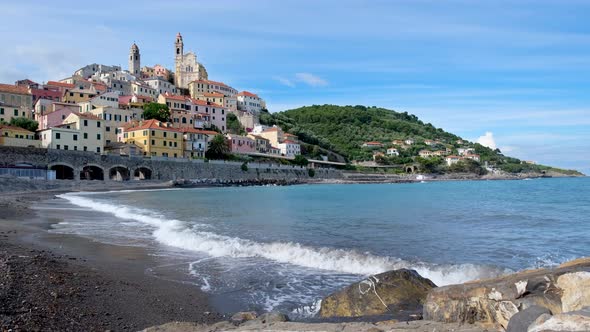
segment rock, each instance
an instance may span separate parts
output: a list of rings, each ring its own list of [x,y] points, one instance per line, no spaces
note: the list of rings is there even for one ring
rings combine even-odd
[[[554,269],[540,269],[527,271],[492,279],[474,281],[459,285],[454,285],[436,288],[430,291],[424,304],[424,319],[445,322],[471,323],[476,322],[488,323],[506,328],[512,316],[518,312],[534,306],[543,307],[556,314],[578,309],[590,305],[590,259],[579,259],[564,264]]]
[[[543,307],[534,305],[528,308],[513,315],[509,321],[505,332],[517,332],[526,331],[529,326],[538,318],[544,314],[552,314],[549,310]]]
[[[258,316],[256,312],[251,311],[249,312],[239,312],[234,314],[230,319],[230,321],[236,324],[240,324],[244,322],[253,320],[257,318]]]
[[[342,290],[328,296],[322,300],[319,315],[324,318],[331,317],[352,317],[380,315],[401,310],[411,311],[420,310],[428,292],[436,286],[428,279],[421,277],[415,270],[401,269],[378,274],[351,285]]]
[[[566,313],[558,314],[545,319],[546,317],[542,319],[538,319],[528,327],[527,332],[541,332],[548,331],[559,332],[563,331],[574,332],[590,331],[590,308],[584,308],[586,309]]]
[[[279,322],[285,322],[289,321],[289,320],[288,316],[282,313],[278,312],[269,312],[271,313],[266,313],[257,318],[259,319],[258,320],[264,324],[274,323]]]

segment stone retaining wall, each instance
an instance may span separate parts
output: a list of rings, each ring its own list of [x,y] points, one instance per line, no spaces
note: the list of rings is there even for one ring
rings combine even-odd
[[[168,160],[112,155],[102,155],[90,152],[32,148],[24,148],[0,146],[0,167],[14,166],[20,164],[26,164],[36,167],[44,168],[67,167],[73,170],[74,179],[78,181],[86,169],[102,170],[105,180],[137,179],[143,176],[161,180],[190,179],[217,179],[227,181],[254,180],[260,179],[294,181],[302,181],[309,180],[308,169],[304,168],[273,164],[255,163],[244,172],[241,168],[242,163],[236,162],[208,162],[183,159]],[[336,179],[342,177],[341,171],[334,169],[315,169],[314,179]]]

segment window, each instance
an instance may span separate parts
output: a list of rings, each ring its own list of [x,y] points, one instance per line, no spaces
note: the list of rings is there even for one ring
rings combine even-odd
[[[105,130],[106,132],[110,132],[110,126],[106,126]]]
[[[166,141],[163,141],[163,146],[166,146],[167,142],[166,144]]]
[[[97,121],[97,128],[100,128],[101,126],[101,125],[100,121]]]
[[[101,134],[97,134],[97,140],[100,140],[101,138]]]
[[[56,133],[55,137],[56,139],[60,139],[61,138],[61,134],[60,133]]]
[[[85,145],[83,148],[83,151],[87,151],[87,147]]]
[[[88,120],[84,120],[83,123],[84,126],[88,126]]]
[[[147,140],[144,140],[143,143],[145,145],[147,145]]]
[[[84,139],[87,139],[88,138],[88,134],[86,133],[84,133],[83,136]]]
[[[97,147],[96,150],[97,154],[98,153],[102,152],[100,151],[100,147]]]
[[[177,147],[177,142],[174,142],[174,147]]]
[[[167,137],[167,132],[163,132],[163,137],[167,138],[165,137]]]
[[[76,141],[78,140],[78,135],[77,134],[73,134],[73,140]]]
[[[74,150],[77,151],[77,146],[74,146]]]
[[[16,109],[14,109],[14,116],[18,116],[18,110]]]
[[[155,136],[155,132],[153,129],[151,132],[152,137],[153,136]]]
[[[64,145],[64,150],[68,150],[69,149],[68,145]]]
[[[4,115],[4,108],[0,108],[0,115]]]
[[[151,141],[151,145],[155,145],[155,140],[152,139]]]
[[[60,149],[60,145],[58,144],[56,147],[56,149]]]

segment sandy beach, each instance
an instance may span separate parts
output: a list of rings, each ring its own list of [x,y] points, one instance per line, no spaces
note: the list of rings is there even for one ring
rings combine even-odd
[[[147,273],[146,267],[154,264],[154,259],[142,248],[107,245],[79,237],[45,232],[49,225],[40,223],[35,211],[29,208],[34,202],[50,199],[63,190],[22,192],[7,194],[5,188],[0,200],[0,322],[1,330],[26,331],[75,331],[136,330],[176,320],[209,323],[220,320],[222,316],[213,312],[208,303],[207,296],[194,286],[153,277]],[[124,186],[113,184],[103,186],[93,182],[89,187],[95,190],[132,189],[129,185]],[[167,187],[166,183],[143,184],[142,188]]]

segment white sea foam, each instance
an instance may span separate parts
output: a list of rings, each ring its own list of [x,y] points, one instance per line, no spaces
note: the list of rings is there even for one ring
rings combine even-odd
[[[259,257],[281,263],[286,263],[311,268],[361,275],[371,275],[394,269],[409,268],[416,270],[421,275],[432,280],[437,286],[464,282],[470,280],[500,275],[506,272],[498,269],[469,264],[453,265],[436,265],[424,263],[411,263],[398,258],[378,256],[372,254],[350,250],[305,246],[298,243],[288,242],[280,242],[262,243],[245,239],[220,235],[212,232],[202,231],[204,225],[195,224],[173,219],[168,219],[152,211],[125,206],[95,201],[86,196],[77,194],[66,194],[58,196],[76,205],[98,211],[112,214],[119,218],[138,221],[154,227],[153,235],[157,241],[166,245],[186,250],[202,252],[214,257],[231,257],[238,258]]]

